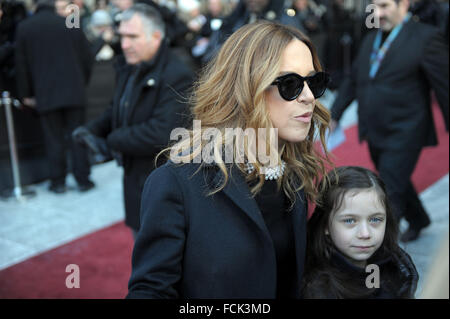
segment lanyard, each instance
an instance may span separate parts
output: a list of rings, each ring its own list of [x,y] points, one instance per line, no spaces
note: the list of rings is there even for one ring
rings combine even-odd
[[[377,73],[384,58],[392,43],[396,38],[402,29],[405,23],[407,23],[411,17],[411,13],[408,13],[404,20],[393,29],[386,40],[380,49],[382,38],[382,32],[380,29],[378,32],[374,43],[370,61],[371,66],[370,73],[370,78],[373,79]]]

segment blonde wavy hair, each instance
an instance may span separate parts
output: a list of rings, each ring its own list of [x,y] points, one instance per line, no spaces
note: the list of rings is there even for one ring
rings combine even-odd
[[[223,161],[222,147],[227,147],[236,140],[225,139],[225,128],[239,128],[243,129],[274,128],[267,109],[265,95],[266,91],[278,75],[283,51],[292,40],[298,39],[308,46],[312,54],[314,67],[317,72],[322,70],[315,48],[307,37],[295,28],[268,21],[262,21],[243,26],[228,38],[215,58],[204,68],[198,81],[196,82],[191,100],[193,120],[201,120],[201,135],[189,131],[189,138],[175,144],[178,148],[190,150],[178,158],[184,163],[189,162],[201,153],[206,142],[200,138],[207,129],[218,129],[223,137],[214,139],[214,162],[224,174],[223,184],[211,191],[210,195],[221,191],[227,184],[231,170]],[[332,166],[326,146],[325,135],[330,119],[329,111],[316,100],[310,130],[305,140],[301,142],[293,143],[286,141],[281,151],[276,150],[279,161],[284,160],[287,164],[283,178],[277,180],[279,188],[282,187],[293,207],[297,192],[304,189],[307,200],[315,202],[317,197],[320,177],[326,176],[326,165]],[[246,177],[247,182],[258,181],[251,188],[252,195],[256,195],[261,189],[265,181],[265,176],[259,173],[263,165],[257,160],[254,164],[255,170],[248,175],[244,164],[235,164]],[[323,154],[314,148],[315,137],[319,137],[323,148]],[[158,156],[172,149],[172,146],[162,151]],[[205,165],[201,162],[199,169]],[[247,149],[244,154],[248,158]],[[269,141],[266,140],[267,149]]]

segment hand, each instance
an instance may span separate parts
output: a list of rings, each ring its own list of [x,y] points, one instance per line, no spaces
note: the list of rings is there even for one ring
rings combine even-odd
[[[332,119],[331,120],[329,124],[330,132],[331,133],[333,133],[339,125],[339,124],[336,120]]]
[[[27,97],[23,99],[23,103],[24,105],[29,107],[34,108],[36,107],[36,101],[34,97]]]
[[[87,128],[81,126],[77,128],[72,132],[72,137],[75,142],[82,144],[88,147],[94,154],[99,155],[103,157],[110,157],[110,152],[108,148],[104,139],[96,136],[90,132]]]
[[[80,126],[73,130],[72,134],[71,134],[74,141],[81,144],[87,144],[85,140],[85,137],[89,135],[90,133],[85,127],[81,126]]]

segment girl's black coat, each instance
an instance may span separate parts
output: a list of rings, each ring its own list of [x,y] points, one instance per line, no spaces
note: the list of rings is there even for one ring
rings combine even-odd
[[[338,252],[334,252],[330,262],[330,267],[315,267],[308,271],[304,279],[303,293],[303,297],[309,299],[355,299],[359,298],[376,299],[409,299],[413,298],[416,290],[419,277],[415,266],[410,256],[399,247],[398,252],[387,255],[381,256],[377,253],[366,262],[369,264],[377,265],[379,270],[379,288],[367,288],[366,281],[369,276],[374,274],[373,270],[356,267],[351,264]],[[347,280],[344,284],[352,288],[353,295],[343,295],[336,287],[332,278],[333,274],[343,274]],[[369,277],[369,283],[374,283],[373,277]],[[359,290],[360,294],[356,294]]]

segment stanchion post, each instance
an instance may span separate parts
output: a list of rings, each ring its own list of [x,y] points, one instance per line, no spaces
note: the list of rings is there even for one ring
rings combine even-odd
[[[23,200],[25,195],[23,191],[21,186],[19,165],[19,161],[16,142],[15,135],[14,122],[13,120],[11,106],[13,102],[9,92],[6,91],[2,93],[1,105],[2,104],[4,105],[7,125],[8,138],[10,149],[10,154],[14,185],[13,192],[14,197],[19,200]],[[30,195],[34,195],[34,193],[30,193]]]

